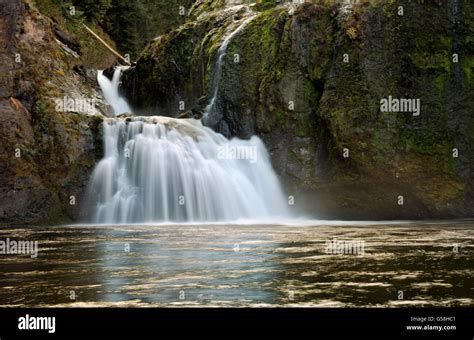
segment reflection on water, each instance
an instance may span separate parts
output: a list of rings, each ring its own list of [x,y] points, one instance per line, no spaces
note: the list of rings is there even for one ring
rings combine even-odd
[[[458,221],[438,223],[362,224],[328,224],[291,226],[259,225],[88,226],[0,228],[0,240],[11,239],[38,240],[39,256],[35,259],[25,255],[0,255],[0,306],[281,306],[473,306],[473,253],[474,223]],[[326,241],[335,240],[364,241],[364,255],[334,255],[326,253]],[[70,299],[71,291],[75,291],[76,301]],[[401,290],[404,299],[398,299]]]

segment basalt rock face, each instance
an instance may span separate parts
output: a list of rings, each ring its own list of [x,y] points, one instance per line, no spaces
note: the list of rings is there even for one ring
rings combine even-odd
[[[61,32],[62,38],[58,36],[54,23],[42,15],[26,1],[10,0],[0,3],[0,197],[0,224],[43,223],[66,222],[79,217],[79,202],[94,164],[101,155],[101,140],[100,133],[102,100],[96,87],[92,86],[94,75],[83,67],[79,55],[72,49],[74,44],[68,47],[67,32]],[[88,115],[81,112],[64,112],[69,109],[57,107],[57,100],[65,97],[75,99],[96,98],[97,102]]]
[[[472,68],[474,59],[473,28],[473,4],[468,1],[439,2],[427,1],[423,4],[407,1],[377,6],[362,6],[346,19],[345,35],[338,41],[334,60],[342,61],[345,53],[349,53],[350,63],[333,62],[320,103],[319,115],[328,125],[330,140],[329,149],[333,155],[342,155],[344,147],[350,151],[350,157],[338,162],[337,168],[329,166],[327,172],[338,178],[342,177],[340,202],[358,206],[361,201],[376,208],[384,218],[422,218],[465,217],[474,215],[472,173],[474,163],[473,98]],[[380,112],[380,99],[390,97],[419,99],[421,105],[419,117],[412,113]],[[360,195],[346,200],[344,190],[356,191],[360,188]],[[326,195],[332,193],[331,183],[324,183],[322,192]],[[398,196],[403,196],[403,205],[398,204]],[[458,55],[460,61],[454,62]]]
[[[263,139],[271,153],[274,166],[281,177],[289,194],[294,195],[297,208],[322,218],[385,219],[473,217],[474,213],[473,167],[474,163],[473,69],[474,65],[474,5],[468,0],[444,2],[431,0],[420,2],[407,1],[360,1],[352,7],[342,4],[307,3],[293,8],[289,5],[247,8],[226,6],[225,2],[198,1],[187,24],[157,39],[147,47],[135,67],[124,75],[124,88],[133,105],[141,112],[174,116],[196,107],[201,96],[212,96],[218,50],[226,36],[245,18],[254,16],[242,31],[231,40],[223,63],[216,106],[220,115],[212,127],[225,135],[247,138],[256,133]],[[416,112],[381,112],[381,100],[388,97],[420,100],[419,116]]]

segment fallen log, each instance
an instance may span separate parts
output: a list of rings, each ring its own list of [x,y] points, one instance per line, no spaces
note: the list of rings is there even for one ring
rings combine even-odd
[[[128,66],[130,66],[132,65],[130,61],[125,58],[116,51],[102,39],[86,25],[84,23],[83,25],[88,32],[100,42],[111,52],[116,56]]]

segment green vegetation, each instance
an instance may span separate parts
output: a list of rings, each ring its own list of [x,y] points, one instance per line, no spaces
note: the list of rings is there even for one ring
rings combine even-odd
[[[114,0],[106,13],[104,23],[104,28],[117,43],[118,48],[121,52],[130,54],[132,58],[136,58],[147,43],[156,37],[169,31],[184,23],[194,0],[181,0],[177,1],[161,0],[138,0],[134,1],[124,0]]]
[[[167,32],[185,22],[192,4],[196,0],[181,0],[177,1],[159,0],[140,0],[134,1],[122,0],[33,0],[42,14],[54,19],[65,30],[71,33],[84,45],[82,53],[87,61],[91,64],[97,63],[104,51],[82,27],[82,23],[87,23],[90,27],[110,44],[123,54],[129,54],[132,59],[136,59],[146,44],[157,36]],[[88,41],[93,41],[89,45]]]
[[[264,11],[272,8],[276,6],[276,1],[274,0],[257,0],[257,3],[255,7],[258,11]]]
[[[84,15],[89,22],[101,22],[103,19],[107,11],[111,5],[112,0],[74,0],[72,4],[84,13]]]
[[[73,2],[62,0],[34,0],[35,5],[41,13],[53,21],[59,29],[66,33],[80,45],[80,50],[76,51],[80,56],[81,63],[87,67],[100,68],[104,68],[108,66],[113,58],[108,50],[100,44],[83,28],[82,24],[85,23],[111,46],[115,48],[115,44],[104,31],[97,20],[103,19],[102,15],[106,7],[100,7],[105,5],[108,1],[97,1],[97,5],[102,9],[99,15],[95,14],[88,17],[84,14],[90,12],[93,7],[86,7],[85,5],[75,8]]]

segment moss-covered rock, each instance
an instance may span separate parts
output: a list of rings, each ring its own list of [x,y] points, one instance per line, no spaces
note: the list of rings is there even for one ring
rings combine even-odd
[[[91,78],[81,71],[86,71],[79,57],[60,41],[54,31],[54,23],[27,1],[13,0],[4,3],[0,16],[1,26],[9,28],[1,32],[0,40],[5,49],[1,54],[0,79],[0,223],[49,223],[69,221],[80,216],[80,200],[91,170],[97,159],[101,157],[101,139],[99,130],[102,121],[100,107],[103,102],[96,86],[91,86]],[[97,105],[91,108],[89,114],[62,109],[56,104],[65,97],[72,99],[97,99]]]
[[[472,203],[471,169],[473,164],[472,141],[468,131],[462,127],[472,125],[472,117],[470,113],[472,86],[460,70],[464,59],[469,59],[473,52],[472,47],[465,43],[467,37],[474,33],[466,25],[472,5],[468,2],[458,2],[459,8],[453,10],[450,3],[441,5],[435,2],[418,3],[406,1],[356,5],[350,15],[359,19],[360,44],[354,43],[350,36],[342,35],[336,46],[336,53],[330,77],[326,83],[319,113],[330,128],[334,146],[333,153],[342,158],[344,148],[350,149],[350,156],[346,161],[357,169],[357,176],[347,184],[364,181],[368,178],[382,177],[386,183],[381,187],[368,185],[364,190],[375,197],[381,189],[386,192],[385,207],[392,205],[394,209],[387,217],[406,218],[473,216]],[[420,99],[421,109],[419,117],[409,113],[381,112],[379,101],[390,96],[397,98]],[[412,197],[403,207],[399,207],[397,199],[399,195]],[[347,170],[339,163],[331,164],[334,172],[343,173]],[[456,147],[463,155],[458,158],[453,157],[453,151]],[[459,63],[453,62],[453,53],[459,54]],[[344,53],[349,56],[349,63],[343,63]],[[400,6],[403,6],[403,15],[399,15]],[[324,182],[325,187],[333,184]]]

